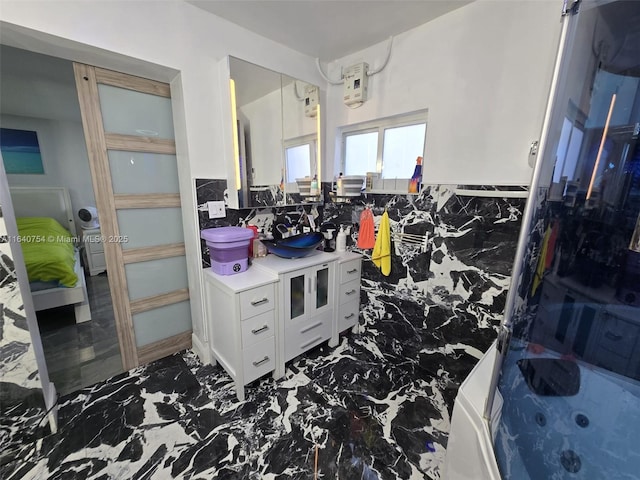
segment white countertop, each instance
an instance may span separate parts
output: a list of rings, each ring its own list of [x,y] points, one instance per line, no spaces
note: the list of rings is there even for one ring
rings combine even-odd
[[[205,282],[209,278],[215,280],[220,285],[234,293],[238,293],[247,290],[278,281],[278,275],[268,270],[261,269],[254,266],[249,266],[247,270],[243,272],[231,275],[220,275],[216,273],[210,268],[204,269]]]

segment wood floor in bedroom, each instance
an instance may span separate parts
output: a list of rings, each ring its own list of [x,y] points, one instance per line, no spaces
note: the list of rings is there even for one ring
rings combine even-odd
[[[50,380],[55,384],[59,394],[64,395],[104,380],[123,371],[114,318],[107,274],[103,273],[95,276],[86,276],[87,286],[93,320],[76,325],[73,307],[62,307],[39,312],[37,316]]]

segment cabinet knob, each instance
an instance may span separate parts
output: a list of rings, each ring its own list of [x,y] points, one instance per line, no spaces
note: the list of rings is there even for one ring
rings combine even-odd
[[[355,316],[355,314],[353,313],[350,314],[344,317],[345,319],[349,319]]]
[[[349,270],[347,272],[348,274],[352,274],[357,272],[358,270],[354,268],[355,269]]]
[[[264,331],[268,330],[268,325],[264,325],[263,327],[256,329],[252,329],[251,332],[256,335]]]
[[[344,293],[347,295],[351,295],[357,292],[355,291],[357,290],[353,289],[347,292]]]
[[[268,298],[265,297],[260,300],[252,301],[250,302],[252,306],[258,306],[268,302]]]
[[[620,334],[617,334],[611,331],[607,331],[604,336],[608,339],[614,341],[618,341],[624,337]]]
[[[259,366],[269,361],[269,357],[267,356],[266,356],[261,360],[252,362],[255,367]]]

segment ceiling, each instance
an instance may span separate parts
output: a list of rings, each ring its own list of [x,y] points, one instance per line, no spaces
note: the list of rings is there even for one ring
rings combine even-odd
[[[425,23],[467,4],[474,0],[185,0],[196,6],[267,38],[310,56],[326,61],[334,60],[358,51]]]

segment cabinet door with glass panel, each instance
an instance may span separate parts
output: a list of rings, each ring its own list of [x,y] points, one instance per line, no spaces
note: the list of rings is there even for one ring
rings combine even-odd
[[[296,271],[284,275],[284,303],[283,307],[284,331],[284,361],[287,361],[330,338],[332,329],[333,299],[333,288],[335,273],[334,261]]]

